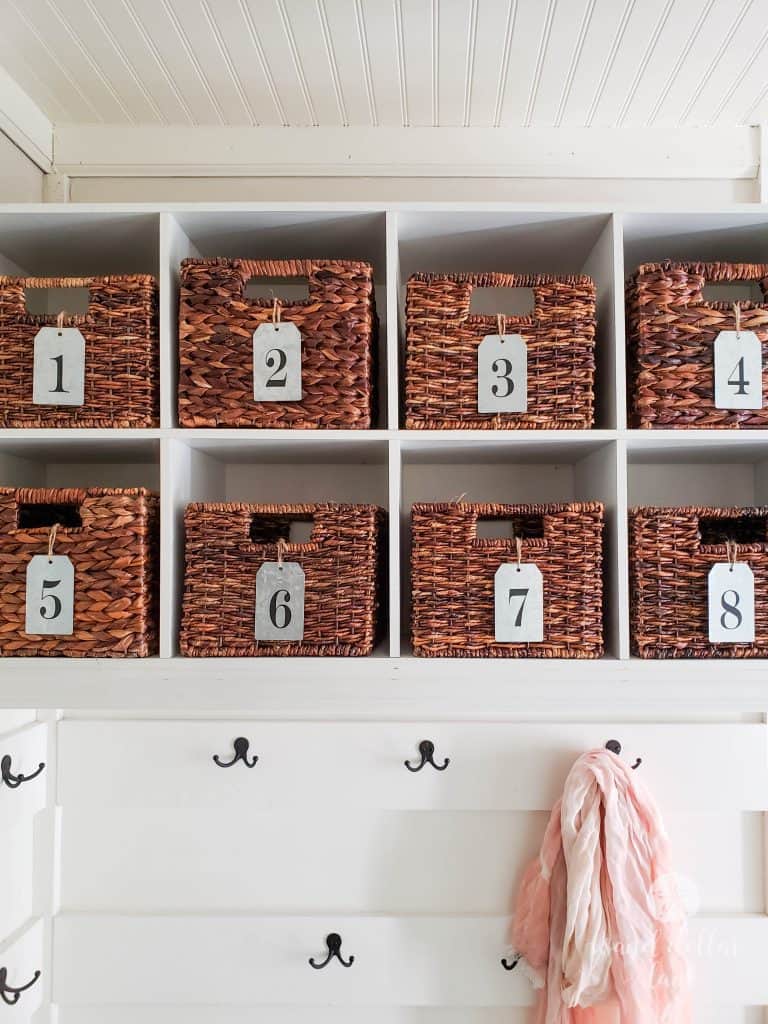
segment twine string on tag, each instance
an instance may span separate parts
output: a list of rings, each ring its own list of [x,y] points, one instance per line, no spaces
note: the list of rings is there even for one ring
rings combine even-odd
[[[275,296],[273,300],[272,318],[272,322],[276,330],[278,325],[281,321],[281,307],[279,299]]]
[[[49,532],[48,543],[48,550],[47,555],[49,564],[52,563],[54,546],[59,526],[59,523],[54,523]]]
[[[737,340],[739,340],[740,336],[741,318],[741,311],[740,304],[738,301],[733,303],[733,307],[735,319],[735,323]]]
[[[506,332],[506,320],[505,316],[500,313],[497,316],[497,328],[499,337],[503,340],[504,336]]]
[[[729,565],[729,571],[733,573],[734,566],[736,562],[738,554],[738,546],[736,542],[729,539],[730,540],[726,540],[726,553]]]
[[[517,571],[520,572],[521,570],[522,541],[522,539],[520,536],[516,535],[514,539],[515,539],[516,552],[517,558]]]
[[[286,542],[284,538],[280,537],[277,542],[277,561],[278,567],[281,571],[283,568],[283,559],[285,551],[286,546]]]
[[[58,313],[56,321],[56,325],[60,335],[63,328],[65,314],[63,310]]]
[[[458,504],[462,502],[462,501],[466,496],[467,492],[463,492],[460,494],[452,500],[453,505],[454,504]]]

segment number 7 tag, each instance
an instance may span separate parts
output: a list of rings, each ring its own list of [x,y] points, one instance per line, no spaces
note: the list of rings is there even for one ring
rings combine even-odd
[[[497,570],[495,576],[495,640],[502,643],[515,642],[542,642],[544,638],[543,613],[543,575],[534,563],[503,563]]]

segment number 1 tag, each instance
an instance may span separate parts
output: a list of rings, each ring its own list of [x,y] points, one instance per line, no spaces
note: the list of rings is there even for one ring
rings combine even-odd
[[[79,329],[73,328],[42,327],[34,339],[33,366],[33,405],[82,406],[84,402],[85,362],[85,340]]]
[[[253,337],[253,366],[254,400],[262,402],[302,401],[301,335],[295,323],[283,322],[262,324],[255,331]]]
[[[717,409],[759,409],[763,408],[762,387],[762,345],[753,331],[720,331],[714,343],[714,404]]]
[[[259,569],[256,576],[255,639],[263,641],[302,641],[304,632],[305,574],[301,566],[294,562],[266,562]]]
[[[477,359],[478,413],[526,412],[528,404],[527,389],[527,346],[520,334],[486,335],[478,347]]]
[[[710,643],[754,643],[755,636],[754,576],[750,566],[743,562],[736,562],[732,565],[728,563],[716,563],[711,567],[708,578],[709,628],[708,638]]]
[[[32,635],[61,636],[73,635],[74,597],[74,568],[69,558],[62,555],[38,555],[32,557],[27,568],[26,583],[26,608],[25,633]]]
[[[544,638],[543,613],[543,575],[534,563],[525,562],[521,564],[505,563],[498,568],[495,575],[495,641],[500,642],[542,642]]]

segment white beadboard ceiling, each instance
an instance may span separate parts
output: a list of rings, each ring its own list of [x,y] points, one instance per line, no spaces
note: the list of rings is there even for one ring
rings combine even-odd
[[[0,66],[54,124],[233,126],[386,126],[664,128],[755,125],[768,116],[768,0],[0,0]]]

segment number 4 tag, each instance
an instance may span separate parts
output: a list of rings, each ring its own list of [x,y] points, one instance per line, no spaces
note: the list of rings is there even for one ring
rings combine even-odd
[[[708,580],[709,625],[708,638],[710,643],[754,643],[755,637],[754,577],[750,566],[743,562],[714,564],[710,570]]]
[[[763,408],[762,387],[762,345],[753,331],[721,331],[714,342],[714,403],[716,408],[727,409],[759,409]]]
[[[502,643],[517,642],[542,642],[544,638],[543,615],[543,580],[541,572],[534,563],[525,562],[500,565],[495,575],[495,640]]]

